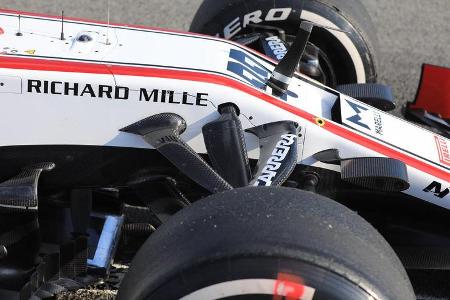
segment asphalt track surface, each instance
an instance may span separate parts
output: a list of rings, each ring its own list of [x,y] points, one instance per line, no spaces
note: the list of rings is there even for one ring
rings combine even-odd
[[[450,0],[361,0],[366,6],[378,31],[380,56],[379,57],[379,82],[391,85],[400,108],[406,102],[414,99],[420,76],[421,64],[426,63],[450,67]],[[145,25],[165,28],[187,30],[201,0],[111,0],[111,22]],[[58,15],[64,10],[67,16],[93,19],[106,21],[107,17],[106,0],[40,0],[36,1],[28,0],[0,0],[0,7],[12,9]],[[447,275],[441,276],[426,273],[416,278],[429,278],[418,283],[433,290],[437,280],[437,288],[448,289],[449,283]],[[439,298],[429,297],[424,297],[420,299],[449,299],[450,292],[443,295],[437,295]]]
[[[379,68],[379,81],[392,86],[400,107],[407,101],[413,101],[419,81],[422,63],[428,63],[450,67],[450,0],[361,0],[366,6],[377,28],[380,47]],[[191,20],[202,0],[110,0],[112,22],[146,25],[174,29],[188,30]],[[36,1],[28,0],[0,0],[0,7],[59,15],[63,9],[67,16],[107,20],[107,0],[40,0]]]

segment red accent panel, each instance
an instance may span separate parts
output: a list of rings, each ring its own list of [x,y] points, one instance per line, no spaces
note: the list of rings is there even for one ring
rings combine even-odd
[[[4,34],[4,30],[0,27],[0,35]]]
[[[423,66],[421,82],[415,102],[409,106],[412,108],[420,108],[432,113],[439,114],[445,119],[450,119],[450,68],[447,68],[426,64]]]
[[[288,104],[257,89],[238,81],[221,75],[195,71],[178,70],[168,69],[161,69],[149,67],[140,67],[116,65],[110,65],[95,63],[72,62],[52,60],[0,56],[0,68],[51,71],[88,73],[136,76],[165,78],[172,79],[193,81],[209,83],[227,86],[241,91],[258,98],[304,119],[316,125],[316,116]],[[450,181],[450,173],[434,166],[370,138],[357,133],[330,121],[328,121],[321,127],[343,138],[368,148],[383,155],[397,159],[412,167],[437,177],[443,180]]]

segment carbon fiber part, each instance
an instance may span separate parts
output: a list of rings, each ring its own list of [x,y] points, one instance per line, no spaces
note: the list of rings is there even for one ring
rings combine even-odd
[[[406,165],[401,161],[394,159],[382,157],[364,157],[341,159],[338,149],[328,149],[312,155],[315,159],[321,162],[329,164],[336,164],[341,166],[341,179],[350,183],[371,189],[389,192],[399,192],[408,189],[409,187],[408,177]]]
[[[152,233],[156,231],[155,227],[148,223],[135,223],[131,224],[125,224],[123,228],[123,230],[126,234],[130,234],[136,236],[148,236]]]
[[[60,277],[74,278],[76,274],[75,271],[75,262],[74,260],[76,252],[75,249],[75,241],[69,241],[67,242],[61,246],[60,255]]]
[[[120,130],[126,132],[132,133],[140,135],[147,135],[154,132],[158,132],[162,130],[168,130],[172,134],[182,134],[186,129],[186,123],[184,119],[180,116],[176,114],[172,113],[160,113],[162,114],[153,115],[130,125]]]
[[[209,191],[215,193],[227,190],[231,190],[232,186],[227,182],[208,165],[196,152],[181,140],[179,138],[174,142],[164,144],[157,149],[182,172],[194,181]]]
[[[227,182],[218,174],[189,146],[178,136],[186,129],[186,122],[181,116],[171,113],[162,113],[144,119],[122,129],[120,131],[141,135],[147,143],[154,147],[184,174],[209,191],[215,193],[232,189],[232,186]]]
[[[163,223],[149,207],[144,207],[128,205],[129,204],[123,204],[122,209],[122,213],[125,217],[125,223],[146,223],[150,224],[155,227],[158,227]]]
[[[0,299],[52,299],[58,294],[65,291],[78,289],[96,280],[96,276],[80,277],[86,275],[86,238],[77,238],[57,248],[52,246],[48,247],[44,246],[39,263],[28,270],[12,269],[2,268],[1,272],[2,278],[0,290]],[[15,280],[16,288],[5,286],[5,280],[11,280]],[[13,273],[8,275],[8,271]]]
[[[0,245],[0,260],[6,257],[7,257],[8,254],[7,249],[4,245]]]
[[[338,164],[339,166],[341,159],[339,153],[340,152],[336,149],[328,149],[323,151],[322,151],[315,154],[313,156],[315,159],[321,162],[331,164]]]
[[[82,276],[86,274],[88,270],[87,262],[88,256],[88,238],[86,237],[80,236],[76,238],[76,241],[74,247],[75,251],[73,259],[74,263],[74,270],[75,276]]]
[[[38,207],[38,200],[37,187],[40,174],[44,171],[51,171],[55,166],[55,164],[50,162],[45,162],[24,168],[18,175],[0,184],[0,209],[16,209],[20,210],[27,209],[36,210]]]
[[[164,180],[164,184],[166,187],[168,191],[173,197],[173,201],[181,208],[187,207],[188,206],[192,204],[189,200],[181,191],[177,186],[177,183],[175,179],[168,177],[167,176]]]
[[[370,157],[365,158],[357,158],[342,160],[341,163],[341,176],[342,180],[371,189],[389,192],[397,192],[405,190],[409,188],[408,177],[406,166],[403,162],[394,159],[381,157]]]
[[[39,225],[37,217],[30,222],[21,225],[16,227],[12,230],[6,232],[0,235],[0,244],[5,246],[7,247],[15,244],[22,240],[24,237],[35,231],[39,229]]]
[[[238,113],[233,104],[225,104],[218,109],[221,115],[218,119],[207,124],[202,129],[203,135],[209,158],[215,170],[228,182],[234,187],[240,187],[247,186],[251,178],[251,174],[243,132],[241,123],[238,117]]]
[[[369,105],[384,111],[390,111],[395,109],[396,105],[394,97],[392,91],[391,87],[380,84],[376,84],[366,83],[364,84],[352,84],[340,85],[335,88],[339,91],[344,94],[359,100]]]
[[[246,130],[259,138],[260,150],[260,157],[257,170],[250,185],[259,186],[280,186],[286,181],[296,166],[298,157],[298,137],[300,129],[297,123],[290,121],[281,121],[262,125]]]
[[[450,250],[448,246],[408,247],[404,246],[400,246],[395,248],[395,249],[402,261],[406,268],[411,269],[425,269],[446,270],[450,270]]]

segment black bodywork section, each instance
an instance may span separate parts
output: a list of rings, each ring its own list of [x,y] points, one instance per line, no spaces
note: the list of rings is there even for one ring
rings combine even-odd
[[[42,176],[39,186],[41,190],[52,190],[95,187],[117,187],[130,185],[134,182],[142,181],[157,174],[166,174],[177,177],[177,170],[169,165],[161,154],[154,150],[144,149],[98,146],[54,145],[47,145],[43,146],[13,146],[0,148],[0,182],[5,181],[17,175],[24,166],[28,166],[45,161],[52,161],[56,168]]]

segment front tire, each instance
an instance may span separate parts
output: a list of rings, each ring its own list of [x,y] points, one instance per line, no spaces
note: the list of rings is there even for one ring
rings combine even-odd
[[[200,7],[192,22],[190,30],[193,32],[219,36],[229,39],[252,31],[250,24],[268,25],[283,28],[288,35],[296,36],[301,19],[322,25],[337,28],[348,31],[348,34],[342,33],[321,28],[315,28],[309,40],[322,51],[326,60],[321,61],[324,69],[330,69],[330,73],[335,74],[335,84],[364,83],[375,83],[377,78],[377,38],[375,28],[365,8],[359,0],[272,0],[257,0],[253,1],[235,0],[205,0]]]
[[[136,300],[141,299],[216,299],[227,297],[231,299],[279,299],[283,296],[305,299],[368,299],[369,295],[376,299],[394,299],[407,300],[415,298],[404,268],[391,248],[378,232],[360,217],[343,206],[331,200],[315,194],[294,189],[278,188],[242,188],[210,196],[181,211],[160,227],[139,250],[119,290],[118,299]]]

